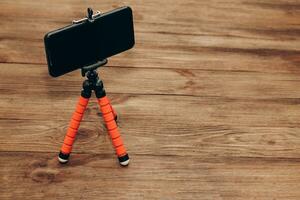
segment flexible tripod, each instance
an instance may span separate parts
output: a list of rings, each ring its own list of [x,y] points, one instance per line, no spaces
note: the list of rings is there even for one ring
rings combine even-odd
[[[99,77],[96,71],[97,68],[107,63],[107,58],[92,65],[81,68],[82,76],[87,76],[87,80],[84,81],[83,84],[80,98],[75,111],[72,116],[69,127],[65,136],[64,141],[59,154],[58,159],[60,163],[68,163],[69,158],[76,135],[81,121],[85,110],[88,104],[89,99],[93,90],[94,90],[96,97],[97,97],[99,106],[102,113],[102,116],[107,128],[107,130],[111,138],[112,142],[117,154],[119,162],[123,167],[129,164],[129,157],[127,153],[122,140],[116,123],[117,115],[115,111],[112,107],[104,89],[103,83]]]

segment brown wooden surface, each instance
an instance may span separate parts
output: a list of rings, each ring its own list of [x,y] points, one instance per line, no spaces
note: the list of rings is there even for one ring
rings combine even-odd
[[[258,0],[252,1],[230,0],[210,1],[190,0],[112,1],[46,0],[42,1],[24,0],[0,0],[0,199],[215,199],[300,199],[300,6],[299,0]],[[57,163],[56,157],[80,92],[82,79],[78,70],[56,79],[49,77],[44,52],[43,37],[46,32],[69,24],[71,20],[82,18],[87,7],[107,11],[123,5],[130,5],[134,11],[136,42],[135,48],[110,59],[108,65],[100,70],[107,92],[119,114],[120,129],[131,158],[131,163],[126,169],[119,166],[99,113],[95,99],[91,100],[79,132],[69,164],[62,166]]]

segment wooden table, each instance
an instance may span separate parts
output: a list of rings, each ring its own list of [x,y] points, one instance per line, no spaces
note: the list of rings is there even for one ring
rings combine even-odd
[[[255,0],[251,1],[227,0],[181,0],[122,1],[104,0],[99,1],[59,0],[34,1],[30,0],[0,0],[0,195],[0,199],[172,199],[300,199],[300,2],[296,0]],[[131,159],[131,164],[126,169],[119,166],[95,100],[91,101],[80,128],[70,163],[62,166],[57,161],[57,155],[80,92],[82,80],[79,70],[56,79],[49,77],[44,52],[43,37],[46,32],[67,25],[74,19],[83,18],[87,7],[107,11],[123,5],[130,5],[134,11],[136,45],[134,49],[111,58],[107,66],[99,70],[108,94],[120,116],[119,125]]]

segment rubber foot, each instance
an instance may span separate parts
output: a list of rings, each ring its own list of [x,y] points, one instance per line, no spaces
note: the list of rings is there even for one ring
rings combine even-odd
[[[121,166],[127,166],[128,165],[130,160],[128,154],[125,155],[121,157],[118,157],[119,162]]]
[[[68,162],[70,154],[63,154],[65,153],[60,152],[58,156],[58,159],[61,164],[64,164]]]

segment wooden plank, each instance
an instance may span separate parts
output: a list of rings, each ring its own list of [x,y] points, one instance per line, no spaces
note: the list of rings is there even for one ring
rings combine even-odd
[[[299,151],[300,139],[298,133],[300,128],[270,127],[253,127],[221,125],[212,125],[207,123],[201,124],[185,124],[177,122],[163,127],[153,127],[153,121],[147,124],[143,121],[133,120],[122,120],[120,128],[123,139],[130,155],[148,155],[171,156],[175,155],[186,156],[213,157],[212,156],[235,158],[237,157],[266,158],[299,158]],[[65,134],[68,122],[67,119],[64,121],[42,121],[28,122],[28,120],[1,120],[1,132],[0,151],[20,152],[24,151],[33,152],[51,152],[58,155]],[[113,148],[104,126],[96,118],[91,121],[84,121],[79,130],[73,150],[74,153],[87,153],[108,154],[112,157],[116,158]],[[134,126],[129,123],[140,123]]]
[[[266,72],[254,72],[234,70],[202,70],[180,69],[155,69],[116,67],[107,66],[99,69],[100,76],[103,80],[108,93],[151,94],[184,95],[206,97],[215,97],[235,99],[259,99],[291,102],[289,103],[297,102],[300,97],[300,92],[296,89],[300,87],[300,74],[293,72],[272,71]],[[30,98],[26,95],[30,93],[31,97],[43,95],[48,96],[49,100],[52,98],[65,98],[72,99],[68,96],[79,94],[83,79],[80,74],[80,70],[71,73],[56,79],[49,77],[46,65],[14,64],[0,64],[2,76],[0,80],[0,86],[2,90],[0,97],[5,99],[10,98]],[[27,92],[18,92],[22,89]]]
[[[119,167],[115,160],[108,155],[86,154],[74,155],[73,160],[67,165],[58,164],[55,157],[52,153],[8,153],[2,152],[0,158],[0,175],[2,183],[0,187],[0,199],[69,199],[97,199],[101,198],[106,199],[162,199],[204,199],[244,199],[267,199],[274,197],[281,199],[298,199],[300,194],[298,189],[300,181],[298,160],[274,159],[229,159],[177,156],[135,156],[130,165],[126,168]]]

